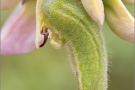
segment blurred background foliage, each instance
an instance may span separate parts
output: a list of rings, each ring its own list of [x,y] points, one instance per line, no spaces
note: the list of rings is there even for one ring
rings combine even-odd
[[[75,78],[72,72],[69,64],[65,46],[59,50],[55,50],[50,44],[48,39],[48,41],[44,47],[40,49],[34,51],[28,54],[20,55],[9,55],[1,56],[1,90],[76,90]],[[106,44],[108,51],[109,73],[108,71],[109,77],[109,86],[108,90],[133,90],[134,88],[134,44],[122,40],[115,35],[109,28],[106,23],[105,24],[102,31],[103,31],[105,38]],[[1,26],[2,26],[7,18],[11,13],[13,9],[9,10],[1,10]],[[131,14],[134,16],[134,6],[126,5]]]

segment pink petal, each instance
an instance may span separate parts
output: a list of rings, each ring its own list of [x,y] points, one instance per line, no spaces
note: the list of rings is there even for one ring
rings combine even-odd
[[[35,49],[35,31],[36,27],[34,26],[36,26],[35,15],[35,11],[28,11],[30,10],[25,11],[24,8],[23,9],[21,5],[20,5],[9,18],[3,27],[1,33],[1,54],[21,54],[29,52]]]
[[[19,3],[20,0],[1,0],[1,4],[0,9],[8,9],[14,6],[18,3]]]

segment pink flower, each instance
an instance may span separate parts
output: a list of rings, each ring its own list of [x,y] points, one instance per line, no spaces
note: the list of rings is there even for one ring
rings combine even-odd
[[[21,1],[19,0],[2,0],[1,3],[1,9],[8,9],[12,7],[18,3],[19,2],[20,2],[16,9],[8,19],[4,25],[1,30],[1,54],[21,54],[33,51],[35,48],[35,40],[36,24],[36,17],[35,12],[36,4],[36,0],[29,0],[25,1],[28,3],[22,3],[26,0]]]
[[[21,54],[30,52],[34,50],[35,48],[35,32],[36,34],[36,44],[37,48],[42,47],[45,43],[48,37],[48,33],[46,29],[42,27],[44,20],[42,23],[42,19],[44,19],[45,20],[43,15],[42,12],[41,4],[40,2],[43,0],[5,0],[1,0],[1,9],[8,9],[19,3],[18,7],[16,9],[6,22],[2,28],[1,31],[1,54]],[[122,2],[123,1],[130,4],[134,3],[134,0],[115,0],[115,2],[111,0],[98,0],[101,1],[97,3],[96,0],[81,0],[84,7],[88,13],[94,20],[98,22],[102,25],[104,21],[104,16],[105,18],[105,19],[112,30],[116,35],[125,40],[130,42],[134,42],[134,19],[130,14]],[[100,3],[101,5],[97,7],[97,4]],[[36,7],[36,1],[38,2],[37,7]],[[37,26],[37,33],[36,30],[36,24]],[[101,14],[102,11],[102,16]],[[92,12],[91,10],[92,8]],[[104,15],[105,13],[105,17]],[[39,28],[39,32],[38,30]]]

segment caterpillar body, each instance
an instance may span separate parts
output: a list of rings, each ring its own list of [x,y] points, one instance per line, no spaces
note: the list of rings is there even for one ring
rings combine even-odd
[[[79,90],[106,90],[107,88],[107,63],[105,50],[104,45],[104,43],[101,36],[100,27],[95,21],[91,19],[84,9],[82,5],[80,4],[75,0],[42,0],[42,4],[43,16],[46,18],[50,25],[50,26],[47,27],[53,32],[54,29],[58,31],[61,35],[64,38],[62,39],[68,43],[72,61],[73,67],[76,73],[78,84]]]

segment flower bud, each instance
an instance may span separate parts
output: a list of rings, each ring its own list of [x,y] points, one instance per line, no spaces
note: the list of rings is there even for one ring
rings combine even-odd
[[[134,42],[134,19],[129,12],[128,12],[126,8],[121,1],[122,0],[103,0],[105,5],[105,19],[112,30],[113,32],[121,38],[125,40],[130,42]]]
[[[81,0],[82,3],[86,11],[91,17],[93,19],[98,23],[101,25],[103,25],[104,21],[104,9],[103,5],[102,0]]]

